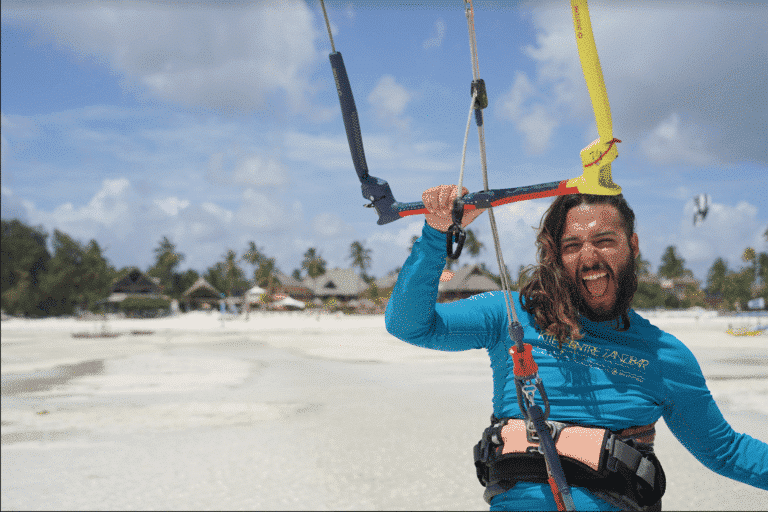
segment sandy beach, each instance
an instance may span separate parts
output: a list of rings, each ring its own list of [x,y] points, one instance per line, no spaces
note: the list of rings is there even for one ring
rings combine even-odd
[[[387,334],[382,316],[350,316],[297,313],[255,313],[248,318],[221,319],[219,313],[194,313],[175,317],[141,320],[7,319],[2,322],[2,510],[165,509],[336,509],[487,510],[470,455],[491,414],[491,372],[486,351],[444,353],[411,346]],[[723,414],[736,430],[768,442],[768,336],[732,337],[725,329],[756,324],[762,320],[701,315],[649,314],[653,323],[677,336],[694,351]],[[661,421],[658,425],[657,452],[664,465],[669,487],[663,501],[665,510],[765,510],[768,493],[719,476],[706,469],[685,450]],[[120,335],[113,338],[74,338],[74,333],[97,333],[103,330]]]

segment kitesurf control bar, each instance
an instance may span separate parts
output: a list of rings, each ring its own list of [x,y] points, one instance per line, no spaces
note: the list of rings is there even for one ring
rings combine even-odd
[[[361,183],[362,195],[372,203],[365,206],[375,208],[379,218],[377,224],[383,225],[407,216],[429,213],[421,201],[402,203],[395,200],[388,182],[380,178],[370,176],[365,158],[358,116],[349,80],[341,53],[334,52],[329,55],[341,108],[345,128],[355,170]],[[603,187],[598,181],[597,173],[585,174],[573,179],[527,186],[474,192],[462,196],[465,211],[533,199],[577,193],[587,193],[609,195],[617,194],[616,189]]]

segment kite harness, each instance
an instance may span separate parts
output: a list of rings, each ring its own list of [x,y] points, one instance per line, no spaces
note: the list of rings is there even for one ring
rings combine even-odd
[[[665,489],[665,476],[660,463],[652,451],[656,424],[630,428],[615,432],[602,428],[547,420],[547,426],[551,431],[562,466],[570,484],[586,488],[601,499],[624,510],[660,510],[660,501]],[[511,418],[501,420],[491,416],[491,426],[484,431],[481,441],[474,448],[475,463],[478,479],[486,487],[484,498],[490,504],[493,497],[510,489],[519,481],[545,483],[550,479],[541,454],[541,441],[523,420]]]
[[[612,181],[610,164],[618,155],[616,143],[621,141],[612,137],[610,109],[591,28],[586,0],[572,0],[571,4],[580,58],[595,113],[600,138],[581,151],[582,175],[572,179],[524,187],[490,190],[488,186],[482,109],[489,105],[485,84],[479,75],[472,0],[464,0],[473,70],[470,110],[466,129],[457,192],[462,190],[467,141],[473,112],[478,130],[484,190],[455,198],[452,210],[452,224],[446,233],[446,251],[449,258],[458,259],[466,236],[461,225],[464,210],[488,208],[507,313],[509,335],[514,344],[509,351],[512,363],[518,402],[523,420],[493,420],[483,439],[475,448],[475,463],[481,483],[486,486],[486,500],[511,488],[516,481],[547,481],[559,510],[576,510],[563,465],[579,486],[585,480],[601,482],[600,488],[614,484],[609,473],[623,466],[656,492],[664,486],[648,484],[664,477],[651,452],[637,450],[618,433],[549,421],[549,402],[532,353],[532,345],[523,342],[523,330],[512,301],[511,283],[501,251],[493,207],[517,201],[577,193],[608,195],[621,194],[621,188]],[[320,0],[331,44],[330,60],[354,167],[361,183],[363,196],[371,202],[366,207],[376,208],[380,226],[408,215],[428,213],[422,202],[402,203],[396,201],[386,180],[370,176],[365,159],[358,115],[342,56],[336,51],[324,1]],[[599,439],[599,446],[583,462],[562,448],[579,428]],[[517,464],[520,458],[532,460],[534,464]],[[526,445],[520,443],[520,432],[525,434]],[[536,390],[540,393],[542,406],[536,402]],[[653,493],[643,492],[640,500],[648,496],[654,497]],[[584,471],[574,473],[573,467]],[[634,506],[631,500],[624,505]]]

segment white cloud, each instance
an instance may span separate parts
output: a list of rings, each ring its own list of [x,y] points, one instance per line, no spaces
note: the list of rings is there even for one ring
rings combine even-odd
[[[35,24],[39,34],[83,58],[97,58],[105,61],[125,79],[128,87],[138,87],[163,100],[224,111],[250,111],[264,107],[272,94],[278,92],[285,94],[289,106],[294,112],[307,110],[309,98],[314,88],[309,79],[309,72],[319,63],[320,55],[314,46],[317,36],[312,13],[304,1],[286,0],[279,2],[262,2],[223,8],[222,5],[122,2],[70,4],[54,4],[33,8],[8,7],[3,9],[3,20]]]
[[[210,202],[206,202],[201,205],[201,207],[203,210],[219,220],[223,223],[228,223],[232,221],[233,217],[233,213],[230,211],[220,206]]]
[[[343,220],[337,215],[327,212],[316,215],[312,221],[313,232],[325,238],[337,238],[343,235],[351,235],[353,232],[352,228]]]
[[[94,238],[99,238],[100,243],[103,235],[112,240],[126,237],[134,228],[134,217],[133,213],[144,210],[128,180],[124,178],[103,180],[101,187],[94,195],[88,203],[82,206],[76,206],[70,202],[58,205],[52,211],[38,210],[32,202],[27,203],[27,209],[29,220],[34,224],[42,224],[48,230],[58,229],[78,239],[88,240]]]
[[[424,217],[421,216],[411,217],[416,220],[407,223],[400,229],[396,231],[375,231],[368,237],[367,241],[374,245],[380,246],[380,252],[391,252],[391,247],[395,246],[401,249],[406,249],[410,246],[412,237],[415,235],[420,238],[424,224]],[[402,253],[404,262],[406,253]]]
[[[513,203],[494,209],[496,220],[498,227],[501,246],[506,263],[514,279],[517,275],[517,270],[520,265],[534,264],[536,260],[536,248],[535,243],[536,231],[545,212],[552,202],[551,198],[532,200]],[[489,227],[487,249],[491,254],[494,250],[492,236]],[[488,226],[489,221],[485,219],[481,221]],[[496,264],[491,267],[496,269]],[[486,213],[481,217],[487,217]]]
[[[499,104],[495,112],[498,117],[509,119],[515,124],[516,129],[525,136],[525,148],[527,154],[541,154],[548,148],[554,131],[559,124],[551,111],[541,102],[542,96],[524,72],[518,71],[515,75],[515,79],[509,90],[501,96]]]
[[[17,219],[24,223],[28,222],[27,206],[9,189],[4,186],[1,189],[0,212],[0,218],[7,220]]]
[[[765,70],[768,63],[768,39],[764,37],[768,11],[764,4],[730,5],[595,2],[589,6],[591,19],[613,114],[614,133],[624,140],[637,140],[669,123],[674,115],[685,121],[677,127],[683,139],[666,147],[664,161],[699,163],[707,157],[719,162],[768,162],[768,153],[763,139],[768,127],[768,117],[765,113]],[[578,57],[571,15],[560,3],[535,4],[532,15],[537,42],[524,50],[536,66],[534,79],[528,82],[536,89],[532,92],[518,74],[499,113],[513,121],[518,129],[530,137],[520,120],[545,98],[539,117],[546,114],[553,130],[563,123],[575,121],[592,123],[593,115]],[[706,157],[694,157],[695,152],[703,153]]]
[[[449,152],[448,144],[437,141],[425,141],[415,142],[410,139],[403,139],[393,135],[370,134],[366,133],[364,137],[364,149],[367,162],[374,176],[381,169],[413,170],[428,172],[442,172],[454,170],[459,156]],[[348,171],[352,168],[352,164],[348,142],[344,133],[335,136],[317,135],[290,130],[285,136],[285,157],[291,161],[311,164],[313,168]]]
[[[442,18],[438,18],[435,23],[434,28],[434,35],[429,38],[423,42],[422,46],[424,49],[439,48],[442,44],[445,35],[446,29],[446,25]]]
[[[296,208],[291,211],[280,201],[274,197],[249,188],[243,192],[241,205],[234,217],[235,221],[241,226],[257,230],[261,232],[273,232],[286,231],[293,227],[300,219],[296,218]]]
[[[332,136],[322,135],[317,135],[294,131],[290,131],[285,134],[286,157],[294,161],[311,163],[318,168],[327,169],[347,169],[351,164],[348,142],[344,133]],[[368,139],[366,135],[365,141],[367,146]]]
[[[670,116],[662,121],[641,143],[643,149],[647,157],[653,162],[663,164],[674,164],[679,163],[700,166],[716,163],[715,158],[707,152],[702,135],[696,126],[686,125],[682,123],[678,114],[674,111]]]
[[[508,91],[500,96],[496,113],[501,117],[514,121],[519,121],[525,114],[524,104],[532,97],[536,91],[534,86],[529,79],[526,73],[518,70],[515,74],[515,79],[512,85]]]
[[[162,199],[158,199],[154,200],[154,204],[170,216],[174,216],[178,215],[179,211],[187,208],[191,203],[187,200],[181,200],[176,197],[172,196]]]
[[[529,112],[519,119],[516,126],[525,135],[526,143],[526,152],[529,154],[541,154],[550,146],[550,142],[554,129],[557,127],[558,123],[546,110],[542,105],[534,105]]]
[[[390,75],[384,75],[381,78],[368,96],[368,102],[372,105],[377,116],[381,121],[387,125],[391,125],[403,130],[407,129],[410,123],[410,119],[402,116],[413,95],[403,86],[397,83],[396,79]]]
[[[285,185],[288,181],[288,168],[275,157],[264,158],[253,155],[241,159],[234,172],[234,179],[237,183],[256,186],[280,186]]]

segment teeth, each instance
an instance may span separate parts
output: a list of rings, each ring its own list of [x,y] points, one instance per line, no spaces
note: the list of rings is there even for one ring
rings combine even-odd
[[[602,272],[604,273],[595,274],[588,276],[586,276],[582,279],[587,280],[594,280],[607,276],[607,272]]]

